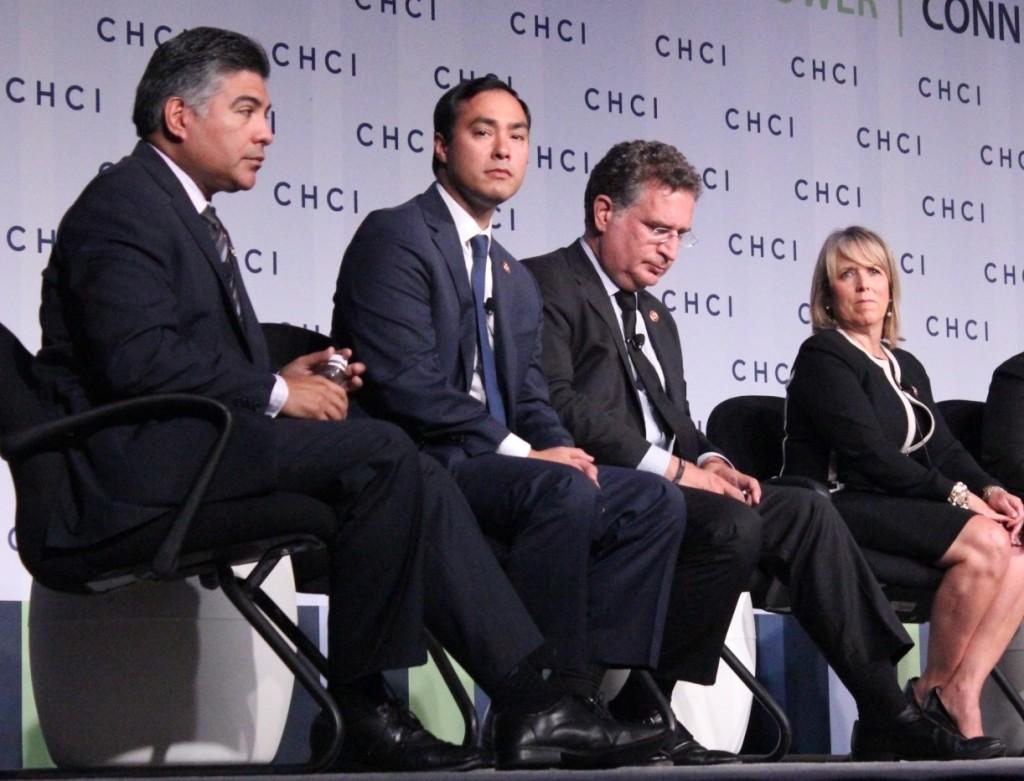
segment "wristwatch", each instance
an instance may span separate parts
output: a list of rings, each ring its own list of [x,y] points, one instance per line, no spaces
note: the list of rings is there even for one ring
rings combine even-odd
[[[952,505],[964,509],[968,509],[968,504],[969,490],[966,484],[961,481],[954,482],[954,484],[946,500]]]
[[[673,477],[671,482],[678,485],[685,471],[686,463],[682,458],[678,458],[678,466],[676,471]]]

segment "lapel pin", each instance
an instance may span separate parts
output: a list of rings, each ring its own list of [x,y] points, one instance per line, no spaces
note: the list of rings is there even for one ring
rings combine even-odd
[[[502,266],[502,267],[505,273],[510,274],[511,272],[510,266],[508,262],[509,261],[503,261]]]
[[[657,323],[659,320],[659,316],[657,312],[653,310],[650,310],[648,316],[652,323]]]

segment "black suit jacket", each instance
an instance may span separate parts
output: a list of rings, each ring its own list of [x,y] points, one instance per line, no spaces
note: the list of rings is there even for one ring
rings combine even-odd
[[[800,347],[787,389],[783,474],[801,475],[826,482],[830,458],[834,457],[837,479],[849,488],[946,501],[955,481],[963,481],[976,493],[996,481],[986,474],[951,433],[933,399],[928,376],[917,358],[900,348],[892,351],[900,366],[901,385],[927,406],[934,418],[935,432],[926,446],[906,455],[899,450],[907,434],[906,410],[881,368],[837,331],[827,329],[808,338]],[[928,430],[927,416],[915,408],[920,431]]]
[[[375,211],[361,224],[345,253],[338,278],[332,327],[333,338],[351,346],[357,359],[367,364],[366,381],[373,391],[362,396],[370,411],[399,423],[430,453],[447,465],[466,457],[494,452],[511,430],[537,449],[573,443],[549,403],[546,382],[540,370],[541,302],[533,279],[497,241],[491,240],[495,309],[494,350],[507,418],[507,427],[492,418],[483,404],[469,395],[476,344],[476,325],[472,292],[456,227],[444,202],[433,185],[426,192],[397,207]]]
[[[578,242],[555,252],[523,261],[536,278],[544,300],[543,369],[548,378],[552,403],[579,446],[593,454],[598,462],[635,468],[651,445],[645,438],[644,420],[621,330],[620,318],[589,258]],[[673,316],[656,297],[645,291],[639,294],[639,311],[664,374],[668,396],[680,410],[690,417],[680,340]],[[722,452],[697,430],[687,442],[677,438],[674,446],[676,454],[691,461],[708,451]]]
[[[41,315],[43,343],[35,368],[52,402],[67,412],[78,412],[115,400],[164,392],[194,392],[218,399],[237,409],[235,432],[208,497],[215,500],[267,490],[274,475],[273,454],[268,446],[271,420],[263,415],[274,382],[259,324],[239,278],[244,324],[235,316],[227,289],[225,273],[209,230],[171,170],[149,145],[140,141],[132,154],[94,178],[63,218],[43,279]],[[57,522],[48,531],[47,544],[60,547],[86,546],[155,518],[178,501],[195,473],[204,448],[213,435],[207,423],[178,418],[125,426],[94,435],[70,463],[82,514],[74,529]]]
[[[1024,352],[1010,358],[998,367],[993,374],[985,407],[982,437],[982,456],[984,466],[1016,493],[1024,492]]]

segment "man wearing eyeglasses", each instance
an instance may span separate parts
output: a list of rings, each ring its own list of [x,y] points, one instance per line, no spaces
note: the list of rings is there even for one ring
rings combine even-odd
[[[544,301],[542,368],[548,379],[551,401],[574,440],[601,462],[657,473],[681,487],[687,506],[687,526],[673,587],[657,677],[667,694],[678,679],[704,684],[714,683],[720,650],[737,599],[756,564],[789,586],[793,612],[856,699],[862,718],[854,754],[890,753],[909,758],[950,758],[964,751],[956,736],[931,723],[900,694],[893,665],[912,645],[838,514],[827,499],[802,488],[765,486],[737,469],[692,423],[687,400],[680,339],[672,314],[646,289],[658,283],[681,249],[697,243],[690,231],[701,182],[698,172],[674,146],[658,142],[634,141],[616,144],[593,169],[585,193],[585,233],[578,241],[548,255],[524,261],[539,283]],[[707,764],[729,760],[731,755],[703,748],[680,724],[671,754],[676,764]],[[612,706],[617,718],[651,723],[657,720],[631,680]]]

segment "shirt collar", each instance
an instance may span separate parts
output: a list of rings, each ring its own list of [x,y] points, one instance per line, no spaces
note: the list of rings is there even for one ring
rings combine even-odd
[[[167,155],[154,145],[150,144],[151,147],[169,167],[171,171],[183,186],[190,201],[193,205],[197,212],[202,213],[205,209],[210,204],[202,193],[199,187],[191,177]]]
[[[486,235],[490,244],[491,232],[491,227],[490,223],[482,230],[474,218],[459,204],[453,198],[439,182],[435,182],[435,187],[449,211],[453,219],[461,245],[465,246],[474,236],[481,234]]]
[[[578,240],[584,252],[593,265],[609,297],[613,297],[621,290],[611,279],[605,271],[598,260],[591,247],[584,237],[580,237]]]

